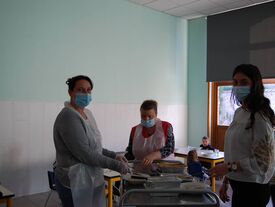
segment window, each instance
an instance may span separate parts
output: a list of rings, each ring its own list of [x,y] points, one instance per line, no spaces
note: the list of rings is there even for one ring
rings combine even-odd
[[[217,121],[219,126],[229,126],[233,119],[234,112],[239,106],[233,103],[233,101],[231,98],[231,94],[232,86],[218,86],[218,117]],[[269,84],[264,84],[265,90],[264,94],[270,100],[271,104],[271,108],[275,111],[275,84],[267,83]]]

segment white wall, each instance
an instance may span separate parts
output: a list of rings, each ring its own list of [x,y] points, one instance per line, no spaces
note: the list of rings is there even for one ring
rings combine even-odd
[[[114,105],[106,104],[96,104],[90,108],[94,113],[95,117],[97,118],[97,122],[103,136],[103,146],[109,149],[112,149],[116,151],[125,151],[127,146],[131,128],[139,123],[140,123],[140,115],[139,111],[140,105],[136,104],[118,104]],[[186,106],[182,105],[160,105],[158,108],[158,117],[163,120],[169,121],[173,125],[175,138],[175,142],[176,146],[181,146],[186,145],[186,139],[182,139],[186,137],[186,131],[182,126],[186,125]]]
[[[1,179],[2,183],[16,193],[17,196],[46,191],[48,190],[46,171],[52,169],[52,164],[55,158],[55,151],[53,142],[52,131],[54,121],[58,113],[63,106],[63,103],[25,102],[0,101],[0,122],[1,140],[0,153]],[[92,104],[89,108],[94,114],[99,128],[103,136],[103,147],[116,151],[124,151],[127,146],[131,128],[140,122],[139,107],[141,106],[137,104]],[[184,127],[186,120],[186,106],[180,105],[160,105],[158,117],[169,122],[173,125],[175,138],[176,146],[181,146],[186,145],[186,139],[182,138],[187,136]]]
[[[94,112],[100,129],[104,137],[103,144],[106,148],[116,151],[124,150],[127,144],[131,127],[139,122],[139,107],[143,100],[150,98],[159,101],[159,117],[173,123],[177,146],[185,145],[187,140],[187,77],[186,60],[187,22],[171,16],[121,0],[97,0],[89,1],[81,0],[77,1],[73,0],[0,0],[0,159],[0,181],[18,196],[46,191],[48,189],[47,172],[55,158],[55,151],[52,138],[52,128],[55,118],[62,107],[63,103],[68,97],[65,83],[66,79],[74,75],[83,74],[90,76],[94,82],[93,101],[91,108]]]

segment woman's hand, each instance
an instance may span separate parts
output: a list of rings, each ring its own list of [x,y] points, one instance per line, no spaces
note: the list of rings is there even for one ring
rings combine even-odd
[[[219,164],[209,170],[210,173],[212,177],[215,176],[213,177],[218,177],[223,176],[228,173],[228,168],[226,163],[221,163],[223,164]]]
[[[116,160],[126,163],[128,163],[128,161],[125,157],[125,156],[121,154],[117,154],[115,158]]]
[[[145,156],[142,162],[142,163],[144,166],[148,166],[152,164],[154,160],[162,159],[161,158],[161,153],[158,151],[154,152],[153,152]]]
[[[128,161],[123,154],[116,154],[115,160],[116,158],[116,160],[121,162],[121,166],[122,166],[120,170],[121,175],[122,174],[126,174],[131,172],[130,169],[130,167],[128,165]]]
[[[142,161],[142,163],[144,166],[148,166],[152,164],[154,160],[153,156],[149,155],[147,155],[147,157],[146,155]]]
[[[227,183],[223,183],[219,191],[219,195],[221,200],[224,202],[228,202],[230,200],[228,195],[227,192],[228,188],[228,184]]]
[[[122,166],[120,170],[121,175],[122,174],[126,174],[131,172],[131,170],[129,166],[126,164],[128,163],[122,162]]]

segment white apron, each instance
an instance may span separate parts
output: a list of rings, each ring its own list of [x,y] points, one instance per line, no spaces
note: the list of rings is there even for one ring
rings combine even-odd
[[[142,161],[145,156],[151,153],[159,150],[165,146],[166,138],[163,129],[161,120],[157,118],[156,121],[156,129],[154,133],[150,137],[146,138],[143,137],[142,132],[143,127],[140,123],[136,128],[135,133],[133,139],[133,146],[132,150],[136,161]],[[137,163],[134,165],[134,169],[139,172],[144,172],[149,173],[156,170],[157,166],[154,164],[145,169],[141,164]],[[163,159],[166,160],[172,160],[174,156],[171,153],[171,155]]]
[[[83,163],[79,163],[70,167],[68,175],[70,180],[70,186],[72,194],[73,199],[74,207],[106,207],[105,188],[105,183],[104,178],[103,169],[99,167],[89,166]],[[89,136],[89,141],[91,145],[96,146],[96,150],[100,153],[102,153],[101,135],[98,129],[94,118],[91,112],[86,110],[85,113],[89,119],[85,120],[87,133]]]
[[[69,172],[70,185],[73,199],[74,207],[101,207],[106,206],[106,200],[104,195],[105,187],[104,177],[102,175],[102,169],[100,168],[91,167],[81,163],[71,166]]]

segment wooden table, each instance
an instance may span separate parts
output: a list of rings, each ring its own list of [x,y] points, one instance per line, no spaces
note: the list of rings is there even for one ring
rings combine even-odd
[[[215,166],[218,163],[224,162],[224,152],[213,153],[209,154],[203,153],[206,151],[202,151],[196,148],[185,147],[182,147],[175,149],[175,153],[174,151],[175,156],[187,158],[187,153],[188,155],[189,150],[193,149],[197,149],[197,151],[198,157],[200,161],[207,162],[211,164],[211,168]],[[215,177],[213,177],[211,178],[212,184],[212,189],[214,193],[216,190],[215,181]]]
[[[3,186],[1,184],[0,186],[0,190],[3,194],[1,198],[0,196],[0,203],[6,203],[6,205],[7,207],[11,207],[13,206],[13,202],[12,198],[15,196],[14,193],[11,192]]]
[[[106,182],[107,180],[107,185],[108,201],[108,207],[112,207],[113,205],[113,183],[121,180],[121,174],[115,171],[108,169],[104,169],[104,178]]]

